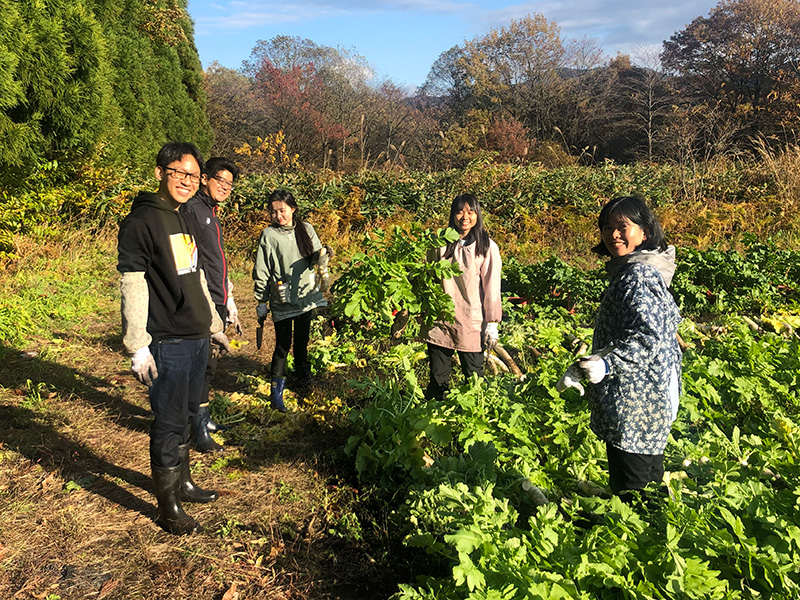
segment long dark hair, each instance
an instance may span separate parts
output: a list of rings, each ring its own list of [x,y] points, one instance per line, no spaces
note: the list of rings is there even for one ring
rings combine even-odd
[[[611,200],[603,207],[598,218],[598,226],[601,236],[601,242],[593,247],[592,251],[601,256],[611,256],[609,251],[602,239],[602,232],[607,223],[615,216],[625,218],[640,227],[646,235],[646,239],[635,250],[655,250],[664,251],[667,247],[666,238],[660,223],[643,198],[636,196],[621,196]]]
[[[288,189],[280,188],[273,191],[269,196],[268,203],[270,209],[273,202],[283,202],[295,210],[292,214],[292,222],[295,228],[295,237],[298,249],[304,258],[309,258],[314,252],[312,241],[304,224],[300,219],[299,214],[298,205],[292,193]]]
[[[455,197],[451,205],[449,220],[449,226],[460,233],[460,225],[455,217],[466,205],[475,213],[477,217],[475,226],[472,228],[465,238],[465,242],[468,244],[474,241],[476,244],[476,255],[485,256],[489,250],[490,240],[488,233],[484,230],[482,212],[477,197],[469,193],[465,193]],[[445,252],[445,258],[451,258],[458,242],[449,243]]]

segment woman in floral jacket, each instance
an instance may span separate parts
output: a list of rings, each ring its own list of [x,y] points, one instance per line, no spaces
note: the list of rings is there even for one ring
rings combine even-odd
[[[611,280],[602,297],[595,325],[592,348],[593,355],[570,366],[572,373],[590,381],[591,429],[606,443],[609,466],[609,485],[615,493],[641,489],[651,482],[661,482],[664,473],[663,454],[672,424],[676,417],[681,386],[681,354],[677,338],[679,311],[668,289],[675,269],[675,248],[667,245],[661,225],[644,201],[637,197],[617,197],[602,209],[598,221],[602,241],[592,251],[612,258],[606,264]]]

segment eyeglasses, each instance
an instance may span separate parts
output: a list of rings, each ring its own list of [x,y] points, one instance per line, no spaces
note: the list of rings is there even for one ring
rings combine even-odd
[[[228,191],[234,189],[234,184],[220,176],[211,176],[218,184],[222,191]]]
[[[195,184],[199,184],[201,176],[197,174],[190,173],[182,170],[170,167],[166,167],[165,170],[170,171],[169,176],[176,180],[181,181],[186,181],[188,177],[188,179],[191,183]]]

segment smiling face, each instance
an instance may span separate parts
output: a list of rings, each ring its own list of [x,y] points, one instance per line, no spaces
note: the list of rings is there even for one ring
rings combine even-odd
[[[634,223],[624,216],[611,215],[602,230],[602,240],[612,257],[618,257],[626,256],[632,252],[647,239],[647,234],[640,226]]]
[[[232,191],[234,177],[230,171],[223,169],[212,175],[203,174],[202,182],[206,192],[215,202],[222,203],[229,197]]]
[[[466,203],[455,213],[455,219],[458,231],[459,231],[461,239],[465,238],[476,224],[478,216],[476,212],[472,209],[468,203]]]
[[[296,209],[290,206],[285,201],[273,201],[270,205],[270,214],[272,221],[272,223],[281,226],[287,226],[291,224],[293,219],[293,214]]]
[[[182,156],[180,160],[174,161],[164,168],[157,166],[155,170],[155,176],[160,181],[159,190],[159,196],[164,200],[175,210],[192,198],[199,188],[200,176],[200,167],[196,159],[190,153]]]

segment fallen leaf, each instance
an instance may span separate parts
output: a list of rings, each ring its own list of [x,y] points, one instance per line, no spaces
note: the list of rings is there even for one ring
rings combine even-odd
[[[239,594],[236,590],[236,582],[233,582],[230,587],[225,593],[222,598],[222,600],[239,600]]]
[[[47,492],[59,490],[61,489],[62,485],[58,480],[57,482],[55,473],[51,472],[42,482],[41,485],[42,491]]]
[[[108,579],[101,587],[100,592],[99,590],[98,598],[102,598],[109,594],[117,588],[120,582],[114,579]]]

